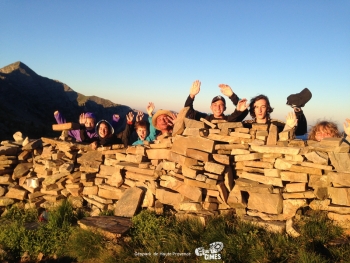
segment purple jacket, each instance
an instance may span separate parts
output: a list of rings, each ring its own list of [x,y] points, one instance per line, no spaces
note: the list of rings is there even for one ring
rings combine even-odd
[[[84,125],[81,125],[81,126],[80,130],[71,130],[68,132],[69,136],[70,136],[79,142],[91,142],[95,140],[98,138],[98,134],[95,130],[95,128],[91,129],[92,130],[87,130]],[[57,123],[59,124],[66,123],[66,120],[62,114],[58,111],[58,113],[54,115],[55,118]],[[93,118],[93,114],[88,114],[91,115]],[[83,140],[80,138],[84,137],[84,139]],[[82,135],[81,133],[83,133],[83,137]]]

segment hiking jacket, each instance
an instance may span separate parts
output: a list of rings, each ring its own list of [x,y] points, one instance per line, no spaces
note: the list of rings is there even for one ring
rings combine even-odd
[[[144,139],[147,141],[152,142],[156,139],[157,131],[155,128],[152,123],[152,117],[149,117],[148,120],[150,125],[149,126],[149,133],[147,137]],[[143,139],[142,141],[139,137],[138,140],[131,144],[134,145],[142,145],[143,143]]]
[[[81,124],[79,130],[72,130],[68,131],[68,135],[75,139],[78,142],[90,142],[88,143],[95,141],[98,137],[98,135],[94,128],[90,130],[87,130],[84,124]],[[62,124],[67,122],[64,116],[58,111],[58,113],[54,115],[55,119],[58,124]]]
[[[185,107],[190,107],[190,108],[186,115],[187,118],[197,120],[199,121],[202,117],[208,121],[217,120],[225,120],[228,122],[241,122],[248,114],[248,110],[242,111],[238,111],[236,108],[235,111],[230,115],[223,115],[223,118],[215,118],[213,114],[208,114],[200,112],[194,110],[193,105],[194,98],[192,99],[189,95],[184,106]],[[228,98],[231,100],[234,105],[237,105],[239,100],[238,96],[235,94]]]

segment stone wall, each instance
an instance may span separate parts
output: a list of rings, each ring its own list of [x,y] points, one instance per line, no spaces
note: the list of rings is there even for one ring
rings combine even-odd
[[[320,142],[295,140],[293,131],[288,131],[277,134],[277,127],[257,124],[250,129],[244,128],[241,123],[195,121],[187,119],[180,113],[172,135],[160,138],[155,143],[125,148],[121,145],[100,148],[94,151],[85,145],[45,138],[24,143],[14,136],[17,141],[2,141],[0,148],[0,206],[4,208],[15,203],[22,203],[26,208],[37,207],[51,208],[67,198],[77,207],[88,206],[92,215],[97,215],[104,210],[113,210],[116,216],[131,217],[143,207],[161,213],[165,204],[171,206],[175,211],[178,218],[196,217],[205,222],[209,216],[233,211],[244,220],[251,221],[275,231],[282,232],[286,231],[293,236],[299,235],[292,227],[297,210],[303,207],[328,211],[328,217],[345,227],[349,227],[346,222],[350,219],[350,162],[349,145],[340,138],[325,139]]]

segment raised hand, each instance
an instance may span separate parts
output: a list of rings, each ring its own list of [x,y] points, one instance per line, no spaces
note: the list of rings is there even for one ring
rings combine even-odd
[[[155,108],[155,106],[153,102],[149,102],[149,103],[146,108],[147,112],[147,114],[151,117],[153,116],[153,112]]]
[[[132,123],[134,118],[134,115],[132,111],[130,111],[126,116],[127,121],[128,123]]]
[[[86,121],[86,117],[84,113],[82,113],[81,115],[80,113],[79,119],[79,123],[82,125],[84,125]]]
[[[350,135],[350,119],[346,119],[346,120],[343,125],[344,129],[344,131],[349,137]]]
[[[247,99],[243,98],[245,99],[241,99],[238,103],[236,107],[237,110],[242,112],[246,110],[248,108]]]
[[[172,116],[167,116],[167,125],[170,126],[174,126],[175,121],[177,118],[177,114],[173,113],[172,112]]]
[[[233,92],[230,86],[226,84],[220,84],[217,86],[219,86],[221,93],[228,97],[231,97],[233,94]]]
[[[295,112],[289,112],[286,118],[286,125],[287,125],[291,128],[295,127],[297,123],[297,120]]]
[[[193,99],[200,91],[201,82],[199,80],[195,80],[197,81],[194,81],[191,87],[190,92],[190,97]]]
[[[144,113],[142,111],[138,111],[136,118],[137,123],[138,122],[142,120],[144,116]]]

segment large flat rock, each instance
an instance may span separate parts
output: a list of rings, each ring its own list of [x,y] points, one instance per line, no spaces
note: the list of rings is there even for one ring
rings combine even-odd
[[[114,239],[120,237],[130,229],[131,225],[131,219],[129,218],[114,216],[98,216],[94,217],[86,217],[78,221],[79,226],[84,229],[91,229],[100,231],[106,238],[110,239]]]
[[[114,214],[116,216],[131,217],[135,214],[138,207],[140,206],[142,197],[143,197],[143,191],[141,188],[135,187],[131,187],[125,191],[120,199],[117,203],[115,207]]]

